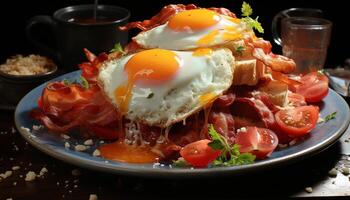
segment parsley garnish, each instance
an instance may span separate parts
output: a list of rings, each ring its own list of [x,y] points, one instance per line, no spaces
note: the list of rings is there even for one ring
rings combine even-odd
[[[64,85],[68,86],[72,84],[73,82],[69,80],[65,79],[64,78],[63,83]]]
[[[244,2],[243,2],[241,10],[242,14],[242,16],[248,17],[248,16],[252,15],[253,11],[251,7],[248,3]]]
[[[325,117],[324,122],[328,122],[328,121],[336,118],[336,116],[337,112],[334,112],[330,114]]]
[[[154,95],[153,91],[152,93],[150,93],[147,97],[147,99],[149,99],[153,97]]]
[[[213,165],[216,166],[233,166],[238,165],[249,164],[253,163],[256,157],[253,154],[249,153],[240,153],[239,149],[239,145],[236,144],[232,145],[229,144],[226,138],[225,138],[214,129],[213,125],[210,125],[209,130],[209,134],[211,137],[213,141],[207,144],[215,150],[222,150],[221,154],[217,159],[213,161]]]
[[[120,43],[116,43],[113,48],[113,49],[110,50],[111,53],[116,52],[124,53],[124,51]]]
[[[89,84],[87,80],[82,76],[80,76],[80,84],[83,88],[88,89],[89,88]]]
[[[175,161],[173,161],[172,166],[182,168],[191,166],[181,157],[177,160]]]
[[[243,46],[239,46],[236,48],[236,52],[241,55],[242,55],[244,50],[245,50],[245,47]]]
[[[242,20],[250,27],[257,30],[260,33],[264,33],[264,30],[261,24],[258,20],[259,17],[257,17],[254,19],[249,16],[252,15],[253,11],[251,7],[248,3],[244,2],[243,2],[241,10],[242,14],[242,16],[244,16],[245,17],[240,20]]]

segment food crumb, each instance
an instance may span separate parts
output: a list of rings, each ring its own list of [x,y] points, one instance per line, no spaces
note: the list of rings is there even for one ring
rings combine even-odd
[[[32,129],[36,131],[40,130],[43,126],[39,125],[34,125],[33,124]]]
[[[342,173],[345,175],[349,175],[349,168],[345,167],[342,168]]]
[[[61,137],[65,139],[70,139],[70,136],[69,136],[65,134],[61,134]]]
[[[13,182],[13,186],[16,186],[17,184],[17,182]]]
[[[337,170],[334,168],[332,168],[328,173],[329,176],[332,177],[336,177],[337,175]]]
[[[21,169],[20,168],[20,166],[13,166],[12,169],[14,171]]]
[[[36,177],[36,173],[32,171],[30,171],[26,174],[25,181],[34,181]]]
[[[296,144],[297,140],[295,139],[293,139],[293,140],[289,142],[289,146],[292,146]]]
[[[58,186],[61,184],[58,182],[55,184]]]
[[[74,188],[77,188],[78,186],[79,185],[74,185]]]
[[[88,147],[84,145],[76,145],[75,147],[75,151],[84,151],[88,149]]]
[[[70,144],[67,142],[65,142],[64,146],[66,147],[64,148],[68,148],[66,149],[70,148]]]
[[[305,190],[306,192],[311,193],[313,192],[313,188],[311,187],[306,187]]]
[[[16,129],[13,127],[11,127],[11,133],[16,133]]]
[[[93,153],[93,156],[96,157],[100,156],[100,152],[97,148]]]
[[[6,171],[5,173],[1,173],[0,176],[0,178],[5,179],[11,176],[12,175],[12,171]]]
[[[88,145],[89,146],[93,145],[93,140],[91,139],[87,139],[89,140],[84,141],[84,145]]]
[[[98,196],[95,194],[90,194],[89,199],[90,200],[98,200]]]
[[[45,167],[43,167],[39,173],[38,177],[40,177],[44,175],[44,174],[48,172],[47,168]]]
[[[5,200],[14,200],[12,198],[8,198]]]
[[[77,169],[73,169],[71,173],[73,176],[80,176],[81,174],[81,172]]]

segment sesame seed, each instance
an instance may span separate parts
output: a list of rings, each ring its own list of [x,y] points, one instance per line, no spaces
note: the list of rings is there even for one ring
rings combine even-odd
[[[337,175],[337,170],[334,168],[332,168],[328,173],[329,176],[332,177],[336,177]]]
[[[84,151],[88,149],[88,147],[84,145],[76,145],[75,147],[75,151]]]
[[[93,140],[91,139],[87,139],[89,140],[84,141],[84,145],[88,145],[89,146],[93,145]]]
[[[345,167],[342,168],[342,173],[345,175],[349,175],[349,168]]]
[[[313,188],[311,187],[306,187],[305,190],[306,192],[311,193],[313,192]]]
[[[100,152],[97,148],[93,153],[93,156],[96,157],[100,156]]]
[[[71,139],[69,138],[71,137],[65,134],[61,134],[61,137],[67,140],[67,139]]]
[[[32,171],[30,171],[26,174],[25,181],[34,181],[36,177],[36,173]]]
[[[98,196],[95,194],[90,194],[89,199],[90,200],[98,200]]]

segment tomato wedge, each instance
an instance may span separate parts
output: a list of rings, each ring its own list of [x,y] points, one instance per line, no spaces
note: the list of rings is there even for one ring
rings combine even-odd
[[[304,135],[308,133],[316,126],[319,115],[319,108],[315,106],[300,106],[302,107],[298,107],[291,109],[278,111],[275,115],[276,122],[283,132],[287,133],[290,137],[296,137]]]
[[[208,143],[212,141],[205,139],[203,140],[200,140],[189,144],[184,147],[180,150],[180,154],[185,160],[187,162],[193,166],[196,167],[206,167],[213,161],[221,154],[221,151],[212,149],[212,147],[208,146]]]
[[[296,87],[296,93],[300,94],[300,95],[304,96],[306,101],[312,103],[321,101],[325,96],[327,96],[329,89],[328,84],[329,80],[328,79],[325,75],[318,72],[312,72],[302,76],[300,80],[301,84]]]
[[[278,138],[276,134],[272,131],[270,129],[262,128],[258,128],[254,126],[247,126],[245,131],[240,131],[237,136],[235,141],[240,147],[240,152],[243,153],[250,153],[254,154],[257,158],[258,159],[263,159],[270,155],[278,145]]]

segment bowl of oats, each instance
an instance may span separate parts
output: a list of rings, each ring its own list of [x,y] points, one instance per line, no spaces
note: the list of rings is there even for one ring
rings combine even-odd
[[[51,79],[56,74],[57,70],[57,65],[50,59],[44,56],[31,54],[27,56],[17,55],[7,59],[3,64],[0,64],[0,93],[4,95],[0,100],[0,109],[14,109],[19,101],[24,95],[37,86]]]

